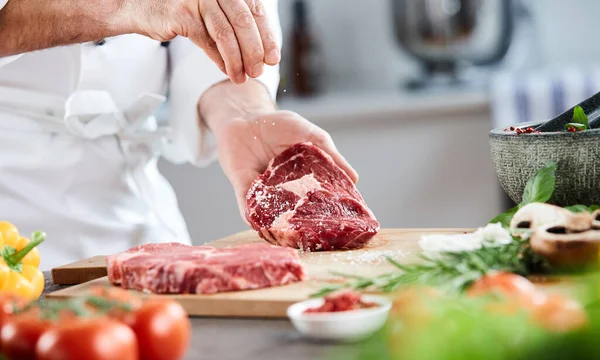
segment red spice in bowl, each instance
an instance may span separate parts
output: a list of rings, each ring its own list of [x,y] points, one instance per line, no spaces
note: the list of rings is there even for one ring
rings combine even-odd
[[[342,292],[331,294],[324,297],[324,302],[321,306],[313,308],[309,308],[304,311],[304,313],[320,313],[339,312],[357,310],[378,307],[379,305],[373,302],[367,302],[363,301],[360,293],[349,291]]]

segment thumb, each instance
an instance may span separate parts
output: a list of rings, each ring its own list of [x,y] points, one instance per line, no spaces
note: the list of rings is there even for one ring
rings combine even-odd
[[[358,182],[359,176],[356,171],[343,156],[337,149],[335,144],[329,135],[327,135],[322,137],[320,141],[315,144],[331,156],[333,160],[350,178],[355,184]]]
[[[230,178],[230,181],[233,187],[235,194],[238,206],[242,219],[246,224],[250,225],[246,217],[247,203],[247,193],[255,179],[260,175],[258,172],[249,170],[237,173]]]

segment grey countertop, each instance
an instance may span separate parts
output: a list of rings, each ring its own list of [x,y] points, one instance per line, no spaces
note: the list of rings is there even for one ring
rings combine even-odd
[[[288,320],[257,319],[217,318],[206,318],[194,317],[191,319],[193,327],[192,342],[185,360],[243,360],[296,360],[331,359],[330,354],[351,351],[352,346],[313,342],[302,338]],[[49,273],[45,273],[46,282],[44,291],[44,295],[65,287],[52,284]]]

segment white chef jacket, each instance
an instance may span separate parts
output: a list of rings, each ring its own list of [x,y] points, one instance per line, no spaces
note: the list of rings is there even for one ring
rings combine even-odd
[[[40,247],[43,270],[96,255],[115,253],[143,243],[176,241],[190,244],[189,235],[172,187],[157,169],[157,160],[161,156],[178,163],[188,162],[202,167],[214,159],[215,143],[209,130],[198,122],[197,102],[203,92],[212,85],[227,78],[202,51],[186,38],[177,37],[167,45],[139,35],[124,35],[108,39],[104,45],[78,44],[0,58],[0,219],[13,222],[25,236],[36,230],[46,231],[48,238]],[[259,79],[266,85],[274,98],[279,82],[279,71],[276,67],[265,67],[265,72]],[[278,18],[277,0],[264,0],[280,45],[281,30]],[[153,115],[169,93],[169,120],[167,126],[160,126]]]

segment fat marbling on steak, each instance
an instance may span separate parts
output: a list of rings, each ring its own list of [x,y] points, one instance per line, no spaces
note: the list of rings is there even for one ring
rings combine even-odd
[[[160,294],[209,294],[221,292],[246,290],[285,285],[305,279],[306,273],[296,250],[283,248],[266,244],[251,244],[219,249],[207,246],[192,246],[174,243],[140,245],[124,252],[108,256],[106,261],[109,281],[126,289],[131,289]]]
[[[300,249],[306,251],[322,251],[360,248],[367,244],[378,232],[379,224],[372,212],[368,207],[349,176],[336,164],[328,154],[310,143],[301,143],[290,147],[271,161],[267,170],[254,181],[247,194],[247,205],[246,218],[253,228],[264,239],[272,244]]]

